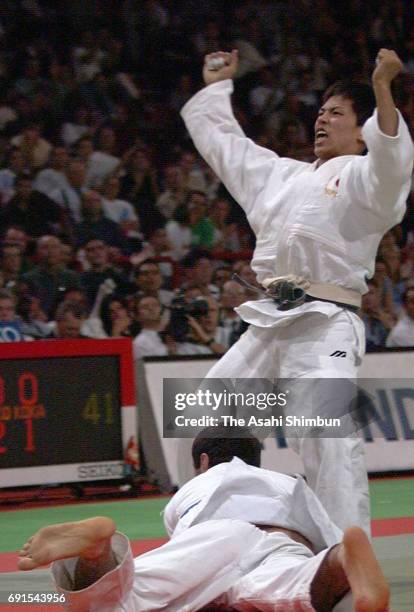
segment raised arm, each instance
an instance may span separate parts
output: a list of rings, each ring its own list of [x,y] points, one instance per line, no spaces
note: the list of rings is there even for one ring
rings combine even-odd
[[[394,51],[381,48],[377,57],[376,67],[372,75],[372,83],[377,107],[373,117],[368,120],[364,126],[362,133],[369,153],[356,167],[359,171],[355,172],[351,184],[355,191],[355,195],[362,203],[363,207],[368,208],[384,220],[389,222],[393,225],[401,221],[405,208],[405,203],[410,187],[414,156],[414,147],[408,128],[401,115],[395,106],[391,88],[392,81],[403,69],[402,62]]]
[[[378,117],[378,124],[382,133],[388,136],[395,137],[398,132],[398,114],[396,110],[391,88],[391,84],[394,79],[403,69],[403,64],[397,55],[394,50],[381,49],[378,53],[376,61],[376,67],[372,76],[372,82],[376,101]]]
[[[230,53],[219,52],[206,56],[203,71],[204,80],[207,86],[197,93],[184,107],[181,113],[190,134],[199,152],[226,186],[229,191],[244,209],[248,215],[260,196],[264,191],[271,174],[273,193],[296,168],[303,168],[304,163],[279,158],[274,152],[257,145],[246,136],[234,116],[230,98],[233,88],[232,80],[237,69],[237,50]],[[210,61],[222,59],[225,63],[221,68],[213,70],[209,68]],[[278,165],[278,172],[272,174]]]

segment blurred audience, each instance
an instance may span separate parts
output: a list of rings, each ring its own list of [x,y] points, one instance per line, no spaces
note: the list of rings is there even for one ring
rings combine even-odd
[[[414,287],[410,287],[404,292],[402,301],[403,305],[403,311],[401,316],[397,323],[390,333],[387,339],[386,344],[387,347],[414,347]]]
[[[47,12],[40,2],[6,3],[0,22],[0,225],[0,288],[11,291],[19,323],[32,331],[22,336],[36,338],[47,336],[62,304],[76,302],[82,318],[69,310],[65,316],[75,325],[83,318],[78,337],[141,336],[142,355],[152,350],[167,355],[181,350],[220,355],[246,328],[233,310],[243,301],[257,299],[255,275],[249,264],[255,244],[243,211],[191,144],[179,115],[180,108],[202,86],[201,69],[204,53],[218,49],[238,48],[241,66],[234,83],[233,110],[246,136],[280,154],[312,162],[313,123],[325,87],[339,77],[360,80],[369,77],[379,47],[394,47],[404,61],[408,71],[397,79],[395,91],[398,105],[414,135],[414,34],[411,3],[407,0],[354,1],[347,15],[333,3],[323,2],[315,14],[308,2],[287,1],[282,5],[264,0],[251,0],[225,5],[210,0],[195,7],[193,0],[178,2],[124,2],[119,12],[112,1],[96,0],[68,10],[65,3],[56,3]],[[381,242],[374,275],[363,301],[362,315],[367,329],[368,351],[401,342],[414,344],[410,334],[411,287],[414,283],[414,182],[406,216]],[[189,332],[185,342],[171,336],[162,328],[177,316]],[[232,280],[234,271],[252,287],[243,287]],[[188,306],[170,305],[181,296]]]

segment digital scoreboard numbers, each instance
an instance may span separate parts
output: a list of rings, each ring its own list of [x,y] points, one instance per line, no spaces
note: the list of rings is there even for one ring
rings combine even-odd
[[[71,355],[72,350],[57,342],[49,341],[48,351],[53,344],[58,354],[41,357],[14,358],[4,359],[0,354],[0,470],[0,486],[14,486],[18,484],[33,484],[45,482],[64,482],[98,478],[122,477],[122,467],[127,440],[136,435],[135,418],[130,418],[135,412],[135,405],[125,406],[125,390],[121,387],[127,371],[133,379],[132,360],[129,355],[130,344],[120,345],[124,350],[119,354]],[[34,343],[20,343],[22,352],[26,346],[32,352]],[[125,414],[128,415],[129,430],[125,430]],[[2,354],[11,345],[2,344],[1,349]],[[109,352],[112,345],[104,342]],[[106,347],[98,346],[100,353]],[[127,398],[129,404],[133,404],[133,399]]]

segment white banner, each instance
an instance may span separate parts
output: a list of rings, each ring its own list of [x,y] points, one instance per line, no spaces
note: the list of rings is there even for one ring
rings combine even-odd
[[[360,385],[369,395],[375,416],[371,423],[361,431],[365,443],[368,472],[378,472],[414,469],[414,454],[413,450],[414,430],[414,351],[404,351],[367,354],[359,371]],[[171,361],[148,361],[144,362],[145,381],[171,483],[175,485],[181,485],[193,475],[191,463],[191,439],[163,439],[163,378],[203,378],[214,363],[215,359],[180,360],[178,357]],[[268,437],[265,441],[262,456],[262,467],[290,474],[304,472],[300,458],[293,451],[285,447],[285,440]]]
[[[100,462],[80,463],[58,465],[45,465],[33,467],[17,468],[6,469],[2,471],[1,487],[25,486],[43,484],[49,484],[73,482],[81,482],[118,479],[123,478],[125,474],[124,467],[124,463],[119,461],[104,461]]]

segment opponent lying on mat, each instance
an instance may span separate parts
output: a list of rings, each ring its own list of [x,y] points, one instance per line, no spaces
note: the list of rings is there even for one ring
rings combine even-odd
[[[166,507],[164,521],[171,539],[168,543],[133,560],[127,537],[117,532],[112,519],[101,517],[45,527],[28,540],[20,552],[19,568],[26,571],[53,561],[52,571],[58,590],[66,595],[67,609],[83,612],[88,610],[141,612],[161,609],[178,612],[208,609],[258,610],[271,609],[280,612],[290,610],[381,612],[388,610],[389,589],[367,537],[359,527],[352,527],[343,534],[331,521],[315,495],[300,477],[296,479],[260,468],[260,444],[249,432],[218,427],[205,430],[193,441],[193,459],[198,475],[175,494]]]

